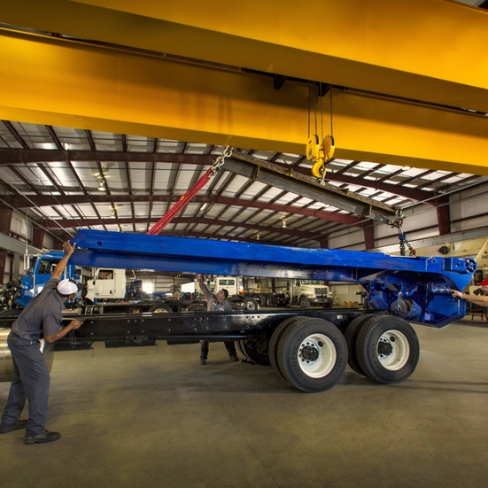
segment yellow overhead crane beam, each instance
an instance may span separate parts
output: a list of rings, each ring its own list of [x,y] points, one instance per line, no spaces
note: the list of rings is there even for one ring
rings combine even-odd
[[[0,18],[2,22],[99,41],[230,65],[350,87],[358,90],[333,90],[333,121],[336,158],[354,159],[481,174],[488,174],[484,161],[488,148],[488,117],[361,93],[365,90],[488,112],[488,82],[486,56],[481,50],[487,35],[487,16],[444,0],[410,1],[406,7],[387,0],[311,1],[305,10],[297,2],[249,1],[167,2],[82,1],[54,0],[0,0]],[[123,133],[304,154],[307,135],[308,87],[291,81],[275,91],[269,78],[219,66],[178,62],[147,53],[19,34],[4,30],[0,32],[0,115],[2,119]],[[448,23],[448,11],[457,27]],[[328,125],[327,102],[323,117]],[[310,23],[326,18],[316,26]]]
[[[488,112],[488,59],[485,47],[488,43],[488,12],[446,0],[410,0],[406,2],[393,2],[389,0],[310,0],[306,2],[275,0],[207,0],[203,2],[192,0],[139,1],[123,0],[0,0],[0,20],[4,23],[158,52],[352,88],[480,111]]]
[[[308,87],[297,84],[288,84],[276,91],[265,77],[176,62],[59,40],[2,32],[0,38],[0,78],[3,87],[0,96],[0,119],[148,136],[304,154],[307,125]],[[484,159],[488,153],[488,118],[334,90],[334,135],[336,142],[335,157],[482,174],[488,174]]]

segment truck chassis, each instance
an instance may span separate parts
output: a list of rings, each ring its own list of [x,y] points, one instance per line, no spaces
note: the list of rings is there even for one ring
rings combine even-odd
[[[357,373],[379,383],[390,384],[406,380],[414,371],[418,361],[420,348],[416,333],[411,325],[402,318],[390,315],[387,311],[342,309],[320,310],[285,310],[222,313],[216,312],[188,312],[157,314],[117,314],[84,316],[86,322],[79,330],[59,341],[59,346],[70,349],[90,347],[94,341],[104,341],[107,347],[152,346],[158,340],[165,340],[170,344],[194,343],[203,339],[214,342],[235,340],[248,361],[266,366],[270,365],[288,382],[298,390],[309,393],[325,391],[333,386],[340,380],[347,364]]]

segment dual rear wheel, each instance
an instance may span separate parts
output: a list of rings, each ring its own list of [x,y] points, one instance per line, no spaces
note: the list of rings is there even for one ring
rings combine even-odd
[[[269,362],[280,374],[283,378],[299,390],[310,393],[324,391],[332,387],[340,380],[348,362],[354,371],[378,383],[387,384],[398,383],[407,379],[414,371],[419,360],[420,348],[417,336],[412,326],[401,318],[389,315],[365,315],[356,318],[349,325],[344,336],[336,326],[327,320],[309,317],[293,317],[285,320],[273,332],[268,346]]]
[[[275,329],[269,344],[269,356],[271,365],[280,373],[283,378],[299,390],[310,393],[324,391],[335,385],[343,374],[347,364],[347,345],[341,332],[335,325],[326,320],[310,317],[294,317],[286,320]]]
[[[349,325],[345,334],[349,356],[348,362],[350,367],[359,374],[366,376],[376,382],[384,384],[392,384],[401,382],[409,378],[416,368],[420,355],[420,345],[415,331],[411,325],[401,318],[389,315],[378,315],[370,316],[366,315],[354,319]]]

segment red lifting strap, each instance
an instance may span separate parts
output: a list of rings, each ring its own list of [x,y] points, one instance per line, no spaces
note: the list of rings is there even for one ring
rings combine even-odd
[[[181,197],[171,209],[152,227],[148,230],[147,234],[154,235],[158,235],[165,227],[183,208],[199,191],[209,180],[213,174],[214,168],[209,168],[205,173],[189,191]]]

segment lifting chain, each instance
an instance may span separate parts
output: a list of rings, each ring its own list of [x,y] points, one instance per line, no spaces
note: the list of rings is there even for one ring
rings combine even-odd
[[[406,245],[409,250],[409,256],[416,256],[416,251],[408,241],[406,235],[403,231],[402,226],[404,219],[403,212],[401,208],[397,208],[395,214],[395,223],[391,225],[398,228],[400,244],[400,256],[406,256]]]
[[[391,226],[398,228],[398,237],[400,240],[400,256],[406,256],[405,246],[407,246],[409,251],[409,256],[417,256],[417,253],[408,240],[406,235],[403,231],[402,227],[405,217],[401,208],[397,208],[395,211],[395,223]]]
[[[222,154],[217,158],[212,167],[212,174],[215,174],[221,168],[224,163],[226,158],[230,157],[232,154],[232,150],[233,150],[231,146],[226,146]]]

